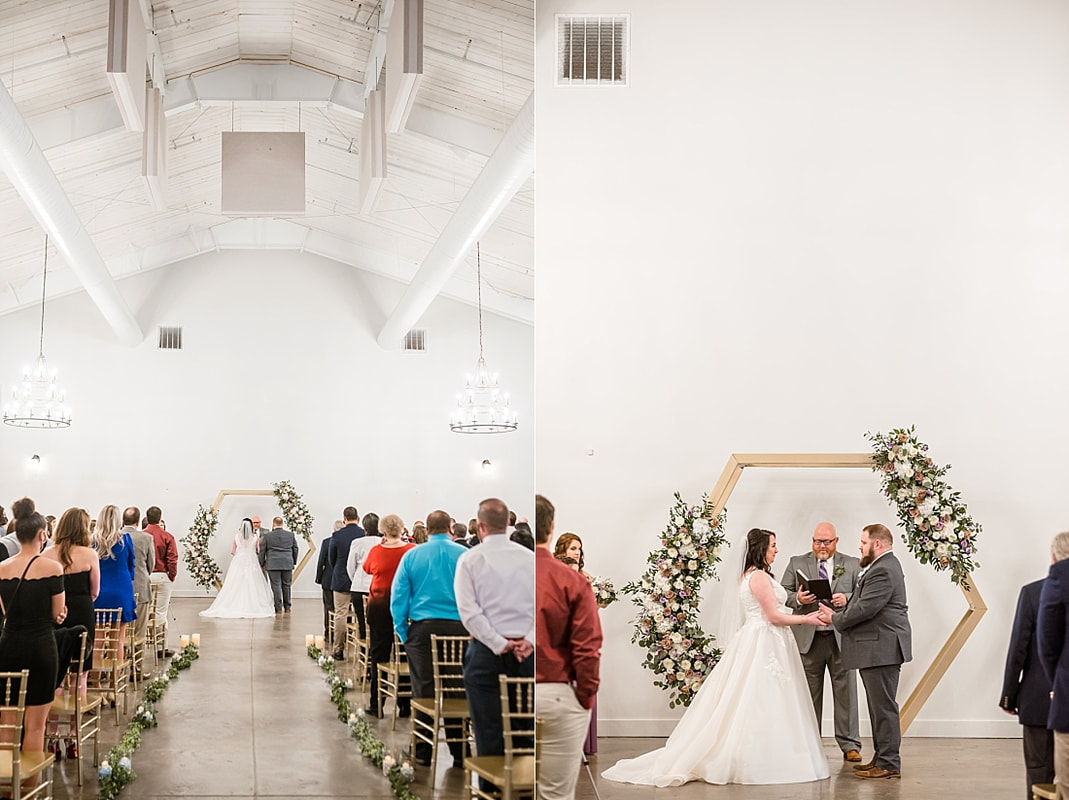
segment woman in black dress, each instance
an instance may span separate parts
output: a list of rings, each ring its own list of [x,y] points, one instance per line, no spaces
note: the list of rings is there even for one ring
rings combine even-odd
[[[6,624],[0,640],[0,671],[30,670],[25,706],[23,750],[43,752],[45,727],[56,686],[58,659],[53,623],[62,624],[66,616],[65,597],[61,567],[57,561],[39,555],[47,540],[47,522],[43,516],[35,512],[18,519],[16,533],[20,546],[19,554],[0,563],[0,603],[6,616]]]
[[[83,668],[86,673],[92,669],[93,655],[92,644],[95,632],[95,615],[93,602],[99,593],[100,585],[99,555],[90,545],[88,512],[80,508],[69,508],[60,516],[53,540],[53,546],[47,549],[43,555],[57,561],[63,569],[67,615],[61,627],[70,628],[81,625],[86,628],[90,645],[86,650]],[[86,696],[85,674],[81,689],[84,700]]]

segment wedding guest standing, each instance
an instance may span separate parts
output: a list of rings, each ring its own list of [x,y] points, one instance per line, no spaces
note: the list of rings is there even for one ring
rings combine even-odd
[[[347,572],[348,555],[353,541],[365,535],[364,531],[358,523],[360,518],[358,510],[352,506],[347,506],[343,511],[344,526],[333,534],[328,549],[328,561],[331,571],[331,582],[334,604],[333,629],[334,634],[333,653],[334,660],[344,660],[345,641],[346,612],[351,602],[351,580]]]
[[[117,653],[118,661],[123,661],[127,625],[136,619],[134,599],[135,554],[131,538],[121,530],[118,506],[108,504],[99,512],[94,538],[94,546],[100,559],[100,591],[94,603],[96,609],[121,609]]]
[[[363,564],[368,552],[382,541],[379,529],[379,515],[372,513],[367,513],[362,520],[365,535],[353,541],[350,548],[346,571],[351,580],[350,593],[355,616],[357,620],[359,637],[363,640],[367,635],[365,610],[372,577],[363,570]]]
[[[1037,621],[1041,593],[1045,579],[1026,584],[1020,591],[1006,662],[1003,687],[999,706],[1009,714],[1016,715],[1022,727],[1023,751],[1026,773],[1026,800],[1032,798],[1032,784],[1051,784],[1054,780],[1054,734],[1047,726],[1051,703],[1050,697],[1051,685],[1040,663],[1037,638]],[[1069,533],[1062,533],[1055,537],[1052,546],[1052,563],[1069,558]]]
[[[162,657],[174,656],[173,643],[173,638],[169,638],[169,605],[173,590],[173,586],[177,575],[178,555],[177,544],[173,535],[166,531],[161,523],[162,513],[160,507],[152,506],[146,510],[147,525],[144,530],[154,539],[155,557],[153,570],[150,580],[152,584],[158,586],[157,607],[158,622],[164,626],[163,647]]]
[[[54,546],[46,550],[44,555],[60,564],[63,571],[67,615],[62,627],[84,626],[88,633],[88,642],[93,642],[95,627],[94,602],[100,591],[100,567],[98,553],[91,547],[88,527],[89,515],[83,508],[69,508],[60,517],[54,537]],[[92,647],[87,647],[82,668],[87,672],[92,668],[93,656]],[[82,686],[83,698],[88,687]]]
[[[155,564],[155,540],[147,533],[137,528],[141,513],[138,507],[127,507],[122,514],[123,533],[129,535],[134,546],[135,560],[135,570],[134,587],[136,603],[136,619],[133,633],[135,640],[141,641],[145,638],[151,607],[151,577]]]
[[[502,755],[504,751],[500,697],[499,676],[534,677],[534,622],[535,612],[534,589],[534,553],[508,539],[508,508],[499,498],[489,498],[480,503],[477,518],[480,544],[463,554],[457,564],[454,589],[461,620],[473,638],[465,655],[464,682],[469,704],[478,755]]]
[[[793,626],[814,707],[818,730],[822,725],[825,671],[830,675],[833,698],[835,738],[845,761],[862,762],[861,745],[858,718],[857,671],[843,667],[841,653],[841,634],[829,625],[816,628],[806,625]],[[799,572],[809,578],[827,579],[831,585],[833,609],[842,609],[850,599],[860,571],[860,562],[858,558],[837,552],[838,537],[832,523],[820,522],[813,531],[811,552],[790,558],[781,582],[788,593],[787,604],[797,614],[806,615],[818,609],[817,597],[800,586]]]
[[[455,597],[454,582],[457,563],[467,549],[451,540],[449,515],[444,511],[436,510],[427,517],[428,540],[424,545],[408,551],[401,560],[392,585],[390,609],[395,631],[404,644],[410,671],[413,698],[434,697],[434,680],[431,635],[466,636],[467,632],[460,620]],[[426,766],[430,765],[432,752],[429,743],[418,741],[413,755],[416,762]],[[456,767],[462,766],[465,754],[463,742],[451,741],[449,745]],[[460,726],[449,725],[446,738],[459,740],[462,736]]]
[[[826,625],[829,620],[842,635],[842,666],[847,669],[858,669],[866,692],[869,714],[873,729],[874,754],[871,762],[853,767],[860,778],[899,778],[901,774],[900,750],[901,732],[899,709],[896,698],[902,663],[912,660],[911,634],[903,570],[893,552],[893,538],[888,528],[880,524],[871,524],[862,529],[860,544],[862,574],[847,605],[837,612],[823,605],[821,616]]]
[[[324,638],[327,643],[332,642],[333,634],[332,616],[334,607],[333,594],[331,586],[331,570],[329,562],[329,545],[333,534],[323,539],[320,546],[315,581],[321,588],[324,613]],[[344,526],[343,520],[335,520],[333,530],[336,532]]]
[[[1043,669],[1052,686],[1050,711],[1047,726],[1053,731],[1055,780],[1059,797],[1069,797],[1069,557],[1054,562],[1041,589],[1037,624],[1038,652]],[[1055,540],[1063,536],[1069,536],[1069,533],[1061,533]]]
[[[363,562],[363,571],[371,576],[367,610],[367,619],[369,631],[369,652],[372,665],[389,661],[393,645],[393,620],[390,609],[392,583],[400,562],[405,553],[416,545],[403,542],[401,538],[405,528],[402,520],[397,515],[391,514],[379,520],[379,529],[383,536],[381,543],[372,548]],[[370,686],[370,704],[366,712],[381,717],[382,707],[378,683],[378,670],[373,668]],[[397,698],[398,710],[402,718],[410,714],[410,698]]]
[[[536,573],[537,587],[536,632],[538,644],[536,655],[536,717],[542,720],[541,759],[537,777],[537,795],[542,800],[573,800],[581,761],[580,752],[592,718],[592,708],[598,687],[602,635],[595,596],[588,582],[573,570],[557,562],[550,550],[556,510],[547,498],[536,494]]]
[[[0,597],[7,622],[0,638],[0,671],[14,671],[29,670],[24,721],[22,750],[43,753],[45,726],[56,688],[59,658],[52,626],[63,623],[67,614],[61,566],[58,562],[40,555],[47,539],[47,522],[42,515],[32,512],[19,517],[16,524],[16,534],[22,546],[19,553],[0,564]]]

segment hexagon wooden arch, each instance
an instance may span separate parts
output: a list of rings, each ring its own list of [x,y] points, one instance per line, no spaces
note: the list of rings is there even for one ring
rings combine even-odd
[[[748,467],[779,468],[873,468],[873,455],[866,453],[827,453],[819,454],[732,454],[710,496],[712,507],[711,519],[716,519],[724,508],[744,469]],[[900,719],[902,734],[906,732],[986,612],[987,607],[977,589],[974,577],[966,573],[965,579],[959,586],[968,605],[965,613],[923,675],[920,681],[901,708]]]
[[[211,507],[213,511],[218,512],[225,497],[230,496],[262,496],[275,498],[274,490],[239,489],[237,490],[220,490]],[[306,564],[317,550],[314,540],[307,540],[308,548],[304,556],[296,566],[291,580],[295,583]],[[216,581],[217,590],[221,587],[221,583]]]

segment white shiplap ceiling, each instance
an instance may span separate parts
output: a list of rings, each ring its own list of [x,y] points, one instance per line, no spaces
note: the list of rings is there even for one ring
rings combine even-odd
[[[346,0],[147,0],[166,78],[168,190],[166,211],[154,211],[140,176],[142,135],[124,130],[106,75],[108,4],[105,0],[0,0],[0,78],[32,132],[111,274],[117,278],[224,248],[278,248],[311,251],[357,267],[409,282],[533,90],[534,10],[531,0],[424,0],[424,74],[406,131],[388,136],[388,178],[371,215],[359,214],[359,144],[365,74],[383,3]],[[228,131],[303,131],[306,135],[306,214],[286,219],[236,219],[220,214],[220,133]],[[533,175],[482,237],[483,299],[486,308],[529,322],[533,317]],[[0,172],[0,314],[39,301],[44,230],[5,176]],[[445,285],[442,293],[468,301],[475,300],[474,252]],[[80,284],[60,254],[52,252],[49,263],[49,295],[79,290]]]

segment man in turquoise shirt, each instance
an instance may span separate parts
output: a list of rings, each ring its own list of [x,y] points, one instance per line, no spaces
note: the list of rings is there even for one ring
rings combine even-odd
[[[409,666],[413,697],[426,698],[434,696],[433,664],[431,646],[431,635],[467,636],[456,605],[454,582],[457,561],[468,549],[452,541],[450,533],[451,519],[445,511],[437,510],[427,517],[428,541],[406,553],[400,563],[391,588],[391,612],[398,637],[404,642]],[[431,746],[424,742],[417,742],[413,760],[425,766],[430,766]],[[454,767],[463,766],[464,744],[452,741],[449,746],[454,758]],[[460,725],[447,727],[447,738],[461,738]]]

